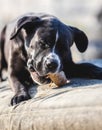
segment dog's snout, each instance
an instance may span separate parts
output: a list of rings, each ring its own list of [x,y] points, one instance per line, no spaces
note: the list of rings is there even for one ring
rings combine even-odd
[[[54,73],[58,71],[59,71],[60,67],[60,60],[58,55],[54,53],[51,53],[45,57],[44,60],[44,65],[47,73]]]
[[[46,66],[49,70],[53,71],[54,69],[55,71],[58,66],[58,62],[56,60],[52,60],[48,59],[47,61],[46,59]]]

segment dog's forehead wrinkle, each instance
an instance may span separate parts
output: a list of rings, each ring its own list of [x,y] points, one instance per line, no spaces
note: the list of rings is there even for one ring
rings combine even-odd
[[[56,33],[56,37],[55,44],[58,40],[59,36],[58,29]]]
[[[39,41],[39,39],[38,34],[35,34],[34,36],[30,41],[29,45],[34,47],[34,49],[36,44],[35,43]]]
[[[59,37],[58,30],[56,32],[55,42],[54,46],[52,50],[53,53],[55,53],[55,48]]]
[[[36,32],[34,36],[33,40],[35,40],[35,42],[39,41],[39,39],[38,32]]]
[[[25,42],[24,45],[25,49],[28,51],[29,42],[27,40],[23,41]]]
[[[31,53],[32,59],[34,59],[35,50],[34,49]]]
[[[53,20],[54,17],[52,16],[47,15],[49,16],[42,17],[42,20],[51,20],[49,21]]]

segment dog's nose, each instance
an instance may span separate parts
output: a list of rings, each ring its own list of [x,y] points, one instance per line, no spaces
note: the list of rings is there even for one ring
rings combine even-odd
[[[55,60],[47,60],[46,63],[47,68],[52,71],[57,69],[58,65],[57,61]]]

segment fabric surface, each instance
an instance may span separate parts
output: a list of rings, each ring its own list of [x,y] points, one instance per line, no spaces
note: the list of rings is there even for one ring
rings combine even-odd
[[[10,88],[7,81],[5,82],[0,83],[0,130],[102,130],[102,80],[97,80],[77,79],[72,79],[70,83],[65,86],[58,88],[51,88],[47,85],[36,87],[38,86],[30,88],[29,92],[32,97],[32,99],[23,102],[17,105],[13,106],[10,105],[10,101],[12,96],[13,96],[13,93]]]

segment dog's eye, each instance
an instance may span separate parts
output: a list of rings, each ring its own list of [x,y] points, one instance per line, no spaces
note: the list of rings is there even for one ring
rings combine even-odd
[[[49,47],[49,45],[44,43],[45,42],[40,41],[42,42],[39,42],[40,47],[43,49],[45,49]]]

